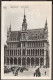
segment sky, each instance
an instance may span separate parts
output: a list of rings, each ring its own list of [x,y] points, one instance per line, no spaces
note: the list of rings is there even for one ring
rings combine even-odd
[[[49,2],[45,2],[44,0],[44,3],[40,1],[40,2],[35,1],[37,2],[25,2],[27,1],[23,2],[18,2],[20,1],[16,2],[3,2],[2,5],[2,10],[1,8],[2,12],[2,28],[4,32],[4,45],[6,43],[7,37],[7,31],[9,28],[11,24],[11,28],[13,31],[17,31],[22,29],[22,25],[24,13],[24,6],[25,8],[25,12],[27,23],[27,29],[31,29],[44,28],[45,26],[46,19],[47,19],[48,27],[50,27],[51,21],[51,11],[52,7],[51,9],[51,3]]]

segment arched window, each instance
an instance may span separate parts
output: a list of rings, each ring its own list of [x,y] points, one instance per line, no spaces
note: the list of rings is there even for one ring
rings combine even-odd
[[[13,54],[13,49],[12,51],[12,56]]]
[[[18,51],[18,57],[19,55],[19,49]]]
[[[8,53],[9,56],[9,50],[7,51]]]
[[[30,49],[29,51],[29,56],[30,54]]]
[[[9,58],[7,56],[7,64],[9,64]]]
[[[34,48],[33,50],[33,57],[34,55]]]
[[[28,56],[27,61],[27,65],[30,65],[30,58]]]
[[[30,44],[28,41],[28,46],[29,48]]]
[[[32,57],[32,53],[33,53],[31,48],[31,55]]]
[[[22,61],[22,65],[26,65],[26,61],[25,63],[26,60],[23,56]]]
[[[42,58],[40,58],[40,65],[43,65],[44,63],[44,59]]]
[[[38,38],[39,40],[39,36],[38,34]]]
[[[42,55],[44,55],[44,49],[42,49]]]
[[[25,42],[23,42],[23,47],[25,47]]]
[[[35,38],[37,39],[37,33]]]
[[[18,61],[18,65],[21,65],[21,58],[19,56]]]
[[[38,57],[39,55],[39,48],[38,50]]]
[[[28,54],[28,49],[27,51],[27,56]]]
[[[38,67],[39,63],[39,58],[36,58],[36,64]]]
[[[44,38],[44,34],[42,34],[42,38]]]
[[[44,41],[43,43],[43,48],[44,46]]]
[[[22,55],[25,55],[25,49],[22,50]]]
[[[40,46],[40,41],[39,43],[39,48]]]
[[[35,46],[36,48],[36,43],[34,44]]]
[[[37,55],[37,48],[36,50],[36,57]]]
[[[20,56],[21,54],[21,48],[20,50]]]
[[[14,64],[17,64],[17,58],[15,56],[14,60]]]
[[[34,53],[36,57],[36,50],[34,50]]]
[[[42,37],[42,33],[40,33],[40,40]]]
[[[34,64],[34,58],[31,58],[31,66],[35,65]]]
[[[13,58],[11,56],[10,60],[10,64],[13,64]]]
[[[15,49],[14,51],[14,57],[15,55]]]
[[[41,55],[41,48],[40,50],[40,57]]]
[[[11,49],[10,51],[10,57],[11,55]]]

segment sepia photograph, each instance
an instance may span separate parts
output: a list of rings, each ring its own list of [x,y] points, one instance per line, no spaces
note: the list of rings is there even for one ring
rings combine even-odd
[[[51,79],[52,60],[52,1],[43,1],[45,2],[41,1],[2,1],[1,4],[1,79],[44,79],[42,80],[47,79]]]

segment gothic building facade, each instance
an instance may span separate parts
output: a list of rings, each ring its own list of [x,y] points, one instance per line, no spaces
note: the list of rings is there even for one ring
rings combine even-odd
[[[10,27],[7,33],[7,41],[6,42],[7,44],[4,49],[4,61],[5,63],[3,64],[12,66],[14,65],[21,66],[29,66],[27,67],[36,66],[44,66],[48,67],[49,65],[49,48],[48,37],[48,33],[47,20],[46,20],[44,28],[36,29],[29,29],[28,31],[27,27],[26,16],[24,13],[24,16],[22,26],[22,30],[20,31],[12,31],[11,28],[11,24]]]

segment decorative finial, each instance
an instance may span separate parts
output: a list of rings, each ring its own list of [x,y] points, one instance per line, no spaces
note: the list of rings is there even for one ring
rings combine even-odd
[[[8,27],[7,29],[7,35],[8,33]]]
[[[46,17],[45,28],[46,30],[47,28],[47,19]]]
[[[24,8],[24,16],[25,14],[25,6]]]
[[[46,20],[45,27],[47,27],[47,17]]]
[[[23,23],[27,22],[26,21],[25,9],[25,6],[24,9],[24,16]]]
[[[9,31],[11,31],[11,25],[10,23]]]

